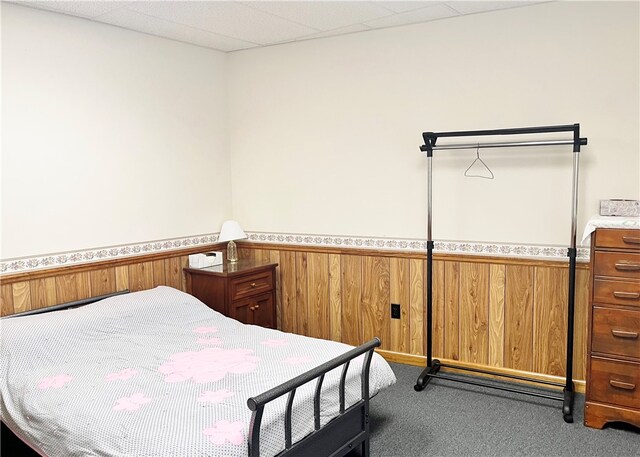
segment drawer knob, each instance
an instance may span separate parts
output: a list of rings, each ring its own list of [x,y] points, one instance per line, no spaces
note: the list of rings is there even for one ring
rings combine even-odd
[[[256,286],[256,283],[254,282],[249,285],[253,288],[257,287]]]
[[[636,263],[616,263],[615,266],[616,269],[622,271],[639,271],[640,269],[640,264]]]
[[[640,244],[640,237],[622,236],[623,242],[630,244]]]
[[[614,297],[618,298],[627,299],[636,299],[640,298],[640,293],[634,292],[614,291],[613,293]]]
[[[613,387],[625,390],[631,390],[629,391],[635,390],[635,384],[610,379],[609,384]]]
[[[251,311],[255,311],[255,310],[259,309],[260,305],[257,305],[253,306],[249,308]]]
[[[630,339],[637,339],[638,337],[638,332],[625,331],[621,330],[612,329],[611,331],[613,335],[613,336],[621,338]]]

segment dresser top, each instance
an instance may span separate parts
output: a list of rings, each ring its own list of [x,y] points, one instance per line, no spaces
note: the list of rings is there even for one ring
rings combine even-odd
[[[640,217],[603,216],[592,216],[587,223],[582,238],[582,244],[589,240],[590,235],[598,228],[610,228],[633,229],[640,229]]]
[[[261,271],[275,267],[279,264],[273,262],[259,261],[242,259],[236,262],[231,262],[225,261],[220,265],[203,268],[186,268],[183,270],[197,274],[203,274],[216,276],[231,277],[238,275],[242,275],[256,271]]]

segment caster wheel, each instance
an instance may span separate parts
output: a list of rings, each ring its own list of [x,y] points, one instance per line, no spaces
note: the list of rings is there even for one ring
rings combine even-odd
[[[564,414],[563,417],[565,422],[568,423],[573,423],[573,415],[571,414]]]

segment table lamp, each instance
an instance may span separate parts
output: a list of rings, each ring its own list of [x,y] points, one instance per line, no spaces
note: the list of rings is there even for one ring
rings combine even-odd
[[[247,238],[247,236],[239,224],[239,223],[233,220],[228,220],[223,223],[218,239],[218,242],[224,242],[228,241],[227,250],[227,260],[230,262],[237,262],[238,260],[237,248],[234,240],[245,239]]]

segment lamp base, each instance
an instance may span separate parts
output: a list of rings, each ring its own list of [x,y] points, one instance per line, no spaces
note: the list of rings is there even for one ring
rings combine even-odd
[[[229,241],[228,245],[227,246],[227,258],[228,262],[234,263],[238,261],[238,256],[237,249],[236,245],[234,241]]]

